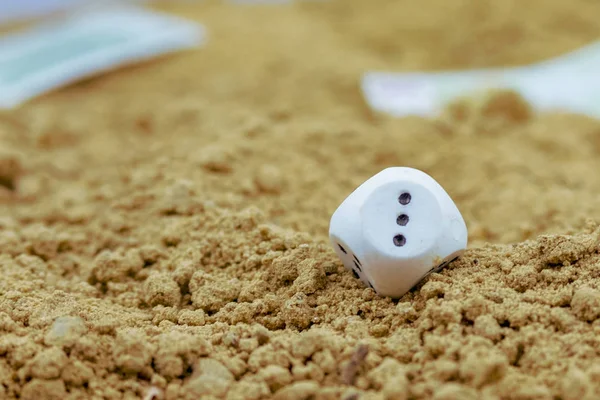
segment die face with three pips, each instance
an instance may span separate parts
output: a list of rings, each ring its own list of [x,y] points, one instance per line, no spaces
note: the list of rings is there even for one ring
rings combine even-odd
[[[462,254],[467,245],[467,229],[463,217],[449,195],[434,179],[422,171],[405,167],[386,168],[365,182],[349,195],[333,214],[330,224],[329,236],[333,247],[347,269],[351,270],[357,278],[383,296],[398,298],[403,295],[430,273],[440,269]]]

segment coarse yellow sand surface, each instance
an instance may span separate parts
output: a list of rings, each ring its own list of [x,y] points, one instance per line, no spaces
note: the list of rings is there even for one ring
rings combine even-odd
[[[210,34],[204,47],[88,80],[37,99],[16,110],[0,112],[0,398],[29,400],[324,399],[592,400],[600,397],[600,121],[580,115],[537,112],[516,93],[498,92],[449,104],[440,118],[391,118],[369,112],[360,93],[359,76],[367,70],[427,71],[527,64],[557,56],[600,38],[600,2],[587,0],[427,0],[334,0],[263,6],[230,5],[212,1],[163,4],[158,8],[202,22]],[[445,188],[462,212],[469,230],[469,247],[463,256],[398,300],[380,297],[345,270],[327,240],[329,217],[346,196],[372,175],[389,166],[410,166],[427,172]]]

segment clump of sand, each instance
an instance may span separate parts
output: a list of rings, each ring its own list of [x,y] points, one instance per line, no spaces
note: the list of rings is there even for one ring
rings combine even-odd
[[[15,399],[347,399],[592,399],[600,397],[598,321],[600,316],[600,238],[599,191],[600,121],[576,115],[538,114],[516,93],[500,92],[454,102],[440,119],[407,118],[396,121],[367,112],[355,82],[361,70],[386,65],[399,69],[480,66],[492,44],[495,63],[532,62],[575,47],[600,35],[595,2],[540,2],[524,13],[506,13],[507,5],[473,0],[462,4],[461,14],[445,23],[451,2],[427,9],[396,2],[342,2],[249,8],[210,3],[164,7],[203,20],[211,31],[211,42],[201,51],[134,68],[76,85],[0,117],[0,398]],[[387,166],[410,165],[432,174],[455,199],[469,226],[470,246],[465,255],[397,301],[379,297],[344,270],[325,237],[331,212],[357,185]],[[415,29],[390,23],[401,14]]]

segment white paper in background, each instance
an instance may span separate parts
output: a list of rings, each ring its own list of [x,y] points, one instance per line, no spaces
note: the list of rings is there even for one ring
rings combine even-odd
[[[462,96],[490,89],[512,89],[518,92],[537,109],[541,111],[553,110],[587,114],[591,116],[600,118],[600,42],[553,59],[528,66],[515,68],[429,73],[405,73],[367,72],[362,79],[362,91],[369,106],[375,111],[401,117],[410,115],[433,116],[437,115],[447,103]]]
[[[79,4],[87,0],[0,0],[0,24],[9,23],[20,21],[25,19],[34,18],[70,8]]]
[[[40,18],[57,13],[66,11],[85,6],[97,4],[101,4],[105,5],[111,1],[116,4],[116,0],[0,0],[0,25],[32,19]],[[128,3],[136,3],[147,2],[144,0],[119,0],[119,4]]]
[[[85,78],[168,53],[196,47],[202,44],[205,38],[205,31],[202,25],[173,16],[135,7],[119,7],[117,8],[97,8],[78,12],[58,21],[48,22],[25,31],[0,37],[0,108],[12,108],[38,95]]]

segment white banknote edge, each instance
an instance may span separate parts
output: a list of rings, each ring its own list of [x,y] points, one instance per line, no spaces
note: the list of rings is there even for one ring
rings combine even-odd
[[[129,35],[128,41],[114,46],[73,56],[54,66],[42,69],[17,84],[0,84],[0,108],[10,109],[40,95],[77,81],[116,69],[120,67],[148,60],[158,56],[199,46],[205,41],[206,33],[203,26],[180,18],[134,7],[123,7],[93,11],[81,11],[59,23],[55,22],[34,28],[26,32],[14,34],[0,41],[0,74],[3,65],[7,65],[7,60],[18,57],[14,49],[20,48],[22,53],[35,50],[52,40],[52,36],[74,29],[73,34],[85,33],[76,29],[105,29],[110,30],[121,29]],[[118,19],[127,25],[115,24]]]
[[[20,22],[26,20],[40,17],[62,11],[70,8],[79,6],[83,3],[88,3],[95,0],[8,0],[0,0],[0,25],[10,23]]]
[[[117,4],[131,3],[135,4],[148,3],[152,0],[115,0],[0,0],[0,25],[19,23],[37,19],[73,10],[78,8],[101,4],[105,6],[110,3]]]
[[[396,117],[403,117],[412,115],[425,116],[436,116],[441,112],[445,104],[462,96],[491,89],[511,89],[518,92],[535,107],[541,111],[563,111],[587,114],[600,119],[600,41],[556,58],[531,65],[506,69],[494,68],[466,71],[422,72],[402,73],[378,71],[371,71],[364,74],[361,79],[361,88],[368,106],[374,111],[384,113]]]
[[[462,97],[495,89],[507,89],[516,91],[536,109],[543,112],[553,111],[579,113],[600,119],[600,77],[594,73],[587,73],[578,75],[558,73],[550,75],[506,77],[506,80],[490,81],[465,75],[454,78],[450,76],[432,76],[409,77],[397,74],[372,72],[364,75],[361,83],[364,96],[370,108],[374,111],[397,117],[417,116],[428,117],[436,117],[442,112],[445,105]],[[418,81],[418,87],[409,91],[401,88]]]

